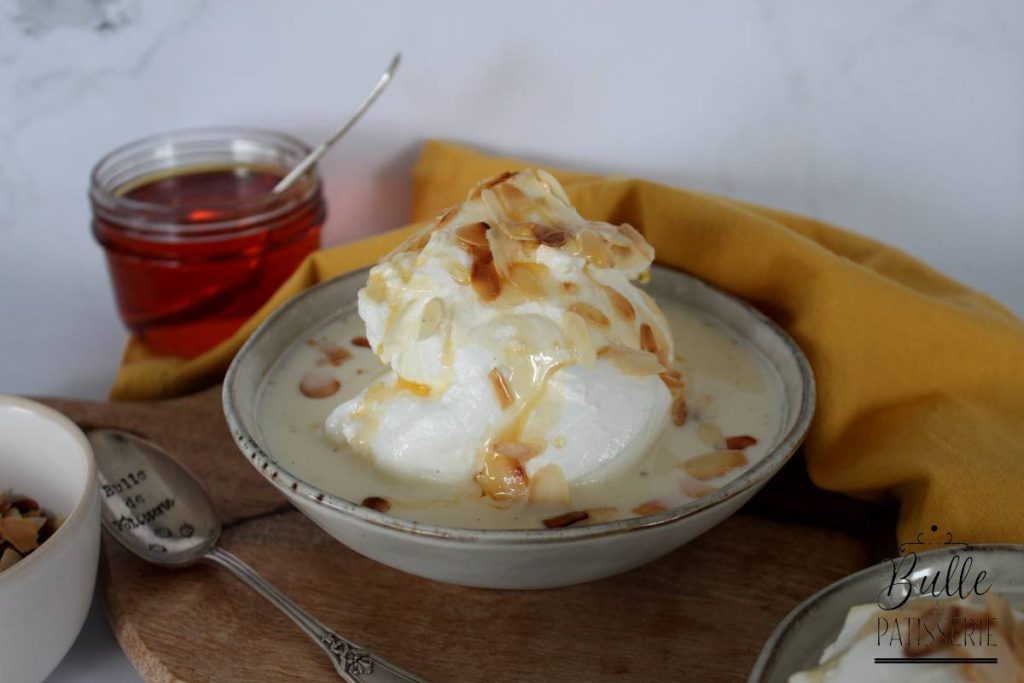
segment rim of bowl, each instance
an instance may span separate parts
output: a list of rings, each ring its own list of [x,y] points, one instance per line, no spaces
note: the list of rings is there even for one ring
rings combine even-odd
[[[376,526],[404,533],[468,543],[494,542],[520,544],[548,543],[587,539],[666,525],[697,514],[721,503],[769,479],[789,460],[804,439],[814,413],[816,401],[816,388],[812,369],[804,353],[788,333],[749,303],[682,270],[655,263],[655,268],[674,271],[736,303],[759,322],[766,325],[777,335],[794,358],[800,374],[802,398],[796,418],[788,431],[762,459],[733,480],[711,494],[659,513],[596,524],[546,529],[480,529],[434,525],[391,516],[352,502],[323,490],[290,472],[270,455],[244,426],[236,410],[233,397],[240,360],[250,352],[287,312],[301,303],[303,299],[343,278],[356,276],[370,267],[354,270],[308,288],[281,305],[262,323],[237,352],[226,373],[222,391],[222,406],[230,430],[237,445],[250,464],[271,483],[287,494],[297,494],[312,503]]]
[[[777,626],[763,646],[751,672],[748,683],[762,683],[765,674],[773,663],[780,650],[780,645],[784,642],[804,623],[813,607],[830,596],[866,578],[877,575],[879,571],[890,572],[890,558],[847,575],[828,585],[801,602],[789,612]],[[986,553],[1006,553],[1020,555],[1024,560],[1024,544],[967,544],[968,550]],[[951,548],[937,548],[916,554],[918,558],[938,556],[964,550],[958,546]]]
[[[36,401],[16,396],[0,394],[0,407],[9,406],[25,409],[39,415],[65,431],[76,441],[86,462],[85,487],[83,493],[67,515],[64,522],[54,534],[13,566],[0,572],[0,588],[6,582],[26,571],[26,567],[42,561],[63,539],[72,535],[85,523],[87,509],[91,501],[91,496],[96,495],[97,485],[97,471],[93,451],[83,431],[69,418],[58,411]]]

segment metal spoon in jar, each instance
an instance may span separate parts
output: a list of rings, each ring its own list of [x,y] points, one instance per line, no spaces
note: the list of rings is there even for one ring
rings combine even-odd
[[[365,112],[377,99],[392,79],[401,61],[401,53],[396,53],[387,69],[381,76],[378,81],[362,104],[344,125],[300,162],[285,176],[276,184],[272,191],[276,193],[283,192],[297,179],[318,161],[328,150],[332,146],[355,125]]]
[[[194,477],[155,444],[128,433],[110,429],[96,429],[87,434],[98,465],[103,526],[113,537],[134,554],[149,562],[170,567],[182,567],[204,561],[225,567],[288,616],[327,653],[342,679],[351,683],[426,683],[419,678],[378,657],[335,633],[275,588],[239,559],[216,545],[221,529],[220,520],[209,496]]]

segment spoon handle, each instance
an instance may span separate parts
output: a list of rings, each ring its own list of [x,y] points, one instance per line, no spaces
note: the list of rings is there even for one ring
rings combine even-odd
[[[376,100],[393,78],[401,59],[401,54],[397,53],[392,59],[387,69],[382,75],[365,100],[344,125],[300,162],[283,178],[272,189],[272,193],[279,193],[285,190],[299,177],[317,162],[329,149],[339,139],[349,131]]]
[[[229,552],[215,547],[204,555],[203,559],[226,568],[238,578],[264,597],[290,618],[326,652],[342,679],[350,683],[427,683],[421,679],[380,658],[337,634],[307,612],[265,580],[253,569]]]

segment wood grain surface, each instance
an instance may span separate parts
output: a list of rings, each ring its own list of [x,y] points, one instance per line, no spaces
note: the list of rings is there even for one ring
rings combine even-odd
[[[86,428],[115,426],[148,437],[164,447],[198,476],[213,496],[226,528],[221,543],[334,629],[431,681],[743,681],[765,640],[788,611],[818,589],[894,551],[892,513],[813,488],[798,456],[741,512],[688,545],[647,566],[613,578],[569,588],[523,592],[463,588],[420,579],[376,563],[345,548],[296,511],[243,459],[228,434],[217,388],[181,399],[143,403],[100,403],[44,399]],[[223,570],[208,565],[171,571],[144,564],[105,536],[101,564],[102,585],[111,624],[126,654],[148,682],[338,681],[326,658],[288,619]]]

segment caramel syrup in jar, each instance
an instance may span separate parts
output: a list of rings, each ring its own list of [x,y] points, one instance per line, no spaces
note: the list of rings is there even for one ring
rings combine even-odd
[[[151,350],[164,355],[194,357],[230,336],[269,299],[306,256],[318,248],[326,209],[318,185],[301,197],[289,190],[279,197],[270,192],[287,171],[279,168],[234,164],[230,165],[176,168],[130,181],[113,192],[123,206],[114,212],[94,210],[93,231],[105,250],[120,313],[127,326]],[[159,208],[157,217],[147,213],[147,207]]]

